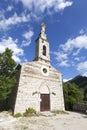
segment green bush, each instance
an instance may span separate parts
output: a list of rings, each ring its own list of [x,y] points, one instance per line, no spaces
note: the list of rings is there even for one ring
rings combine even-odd
[[[26,112],[22,115],[27,116],[31,116],[36,114],[36,110],[32,108],[28,108],[27,110],[26,108]]]
[[[13,116],[16,118],[21,117],[23,115],[21,113],[17,113]]]

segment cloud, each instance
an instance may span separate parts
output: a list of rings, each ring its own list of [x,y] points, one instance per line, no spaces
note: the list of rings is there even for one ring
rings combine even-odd
[[[64,8],[65,8],[72,5],[73,2],[67,1],[66,2],[63,0],[62,0],[59,2],[60,3],[56,5],[55,9],[56,11],[60,10],[64,10]]]
[[[81,35],[85,33],[85,30],[83,29],[81,29],[79,33],[80,35],[81,33]]]
[[[54,52],[54,53],[56,56],[56,60],[60,61],[63,60],[67,59],[67,54],[66,54],[62,52]]]
[[[74,60],[79,61],[80,61],[80,57],[75,57]]]
[[[29,31],[24,33],[23,36],[26,40],[30,40],[34,34],[34,32],[30,30]]]
[[[85,33],[84,35],[78,36],[77,37],[73,39],[69,39],[66,43],[61,45],[60,48],[61,46],[62,50],[66,52],[71,51],[75,48],[80,49],[80,50],[83,49],[87,49],[87,35]]]
[[[80,35],[87,34],[87,28],[85,27],[83,27],[79,32]]]
[[[81,54],[81,50],[87,50],[87,34],[82,34],[84,35],[80,35],[72,39],[71,38],[66,41],[65,43],[60,45],[59,48],[58,52],[53,52],[54,56],[55,54],[55,58],[57,61],[59,66],[66,66],[66,67],[71,65],[74,66],[76,65],[72,63],[80,63],[81,61],[86,59],[86,57],[83,53],[82,55],[84,56],[79,55]]]
[[[33,12],[41,14],[39,13],[43,13],[48,10],[49,13],[49,10],[52,11],[60,12],[58,11],[63,10],[65,9],[63,8],[65,8],[72,5],[74,3],[72,1],[60,0],[37,0],[39,1],[35,0],[15,0],[17,1],[21,1],[26,8],[33,11]]]
[[[55,56],[56,61],[57,60],[59,66],[69,66],[68,61],[68,59],[67,54],[66,54],[62,52],[58,52],[60,51],[56,52],[52,52]]]
[[[14,7],[9,5],[7,8],[7,11],[12,11],[13,8]]]
[[[15,25],[19,23],[26,22],[30,20],[30,16],[28,14],[27,16],[24,14],[19,15],[21,16],[16,15],[18,14],[16,13],[15,12],[13,16],[8,18],[7,20],[3,14],[3,16],[0,21],[0,29],[6,29],[12,25]]]
[[[64,8],[65,8],[72,5],[73,3],[72,1],[60,0],[37,0],[39,1],[35,0],[15,0],[14,3],[15,1],[17,5],[17,2],[22,2],[22,4],[23,4],[25,8],[24,9],[24,13],[23,13],[20,15],[19,15],[15,12],[13,16],[6,15],[8,14],[6,13],[12,11],[13,7],[12,5],[8,5],[6,10],[2,9],[4,10],[0,11],[1,12],[3,12],[3,14],[4,15],[0,16],[0,29],[1,29],[5,30],[9,28],[13,25],[17,25],[17,24],[30,21],[32,19],[38,20],[42,18],[44,16],[42,15],[45,11],[46,13],[43,15],[47,14],[51,14],[52,11],[52,13],[57,12],[61,11],[59,10],[64,10]]]
[[[22,50],[18,45],[17,47],[18,40],[17,39],[15,40],[12,39],[12,37],[8,37],[8,39],[3,38],[1,42],[0,40],[0,53],[4,52],[6,48],[8,48],[12,50],[13,52],[13,59],[17,62],[21,62],[20,56],[23,56],[24,54],[23,48]]]
[[[61,62],[57,64],[60,66],[63,66],[68,67],[69,65],[68,60],[63,60],[61,61],[59,61]]]
[[[73,51],[73,56],[77,56],[80,52],[80,49],[77,49],[74,53]]]
[[[87,76],[87,61],[83,62],[82,62],[77,65],[77,69],[83,76]]]
[[[0,10],[0,22],[3,18],[4,20],[4,10]]]
[[[25,46],[29,46],[31,42],[32,37],[34,34],[35,33],[31,30],[29,30],[29,31],[24,33],[23,36],[25,39],[24,41],[23,39],[22,46],[22,47]]]

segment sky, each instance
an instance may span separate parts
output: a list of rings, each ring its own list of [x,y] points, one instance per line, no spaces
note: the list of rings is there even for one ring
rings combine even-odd
[[[78,75],[80,75],[87,76],[87,0],[0,0],[0,53],[4,52],[7,47],[13,51],[13,58],[16,62],[17,64],[25,62],[32,62],[35,57],[35,41],[37,38],[40,32],[40,26],[43,21],[46,25],[46,33],[50,46],[50,50],[51,64],[58,70],[63,74],[63,80],[66,81]]]

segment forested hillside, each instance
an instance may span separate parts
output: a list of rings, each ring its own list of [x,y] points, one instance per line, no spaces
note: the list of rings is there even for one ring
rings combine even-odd
[[[87,101],[87,77],[79,75],[77,76],[71,80],[67,81],[70,83],[73,83],[77,85],[78,87],[83,89],[84,93],[84,100]]]

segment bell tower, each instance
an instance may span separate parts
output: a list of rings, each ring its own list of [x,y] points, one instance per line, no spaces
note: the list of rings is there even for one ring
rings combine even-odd
[[[40,33],[36,41],[36,45],[35,54],[35,61],[40,61],[45,62],[50,64],[50,58],[49,45],[49,41],[48,43],[45,31],[46,27],[45,23],[42,23],[41,26]]]

